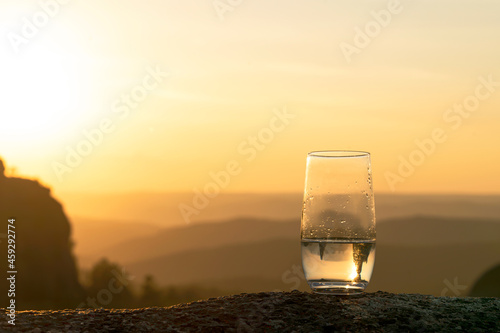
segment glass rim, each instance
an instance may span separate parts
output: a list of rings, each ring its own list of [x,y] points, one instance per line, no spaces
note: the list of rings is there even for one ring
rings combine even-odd
[[[365,157],[370,157],[370,153],[365,151],[342,150],[321,150],[319,151],[313,151],[308,153],[308,157],[334,158],[344,158]]]

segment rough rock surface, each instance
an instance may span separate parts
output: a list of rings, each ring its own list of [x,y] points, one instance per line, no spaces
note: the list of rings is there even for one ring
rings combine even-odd
[[[237,295],[201,301],[164,308],[127,309],[121,310],[95,309],[51,311],[26,311],[17,313],[15,326],[8,325],[6,321],[0,322],[0,331],[29,332],[277,332],[500,332],[500,298],[461,298],[439,297],[411,294],[392,294],[383,292],[369,293],[356,296],[328,296],[294,291]]]

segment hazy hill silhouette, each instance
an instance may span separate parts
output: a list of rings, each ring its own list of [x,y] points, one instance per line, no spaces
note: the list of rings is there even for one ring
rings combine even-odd
[[[111,247],[135,242],[140,238],[156,234],[161,228],[155,225],[141,221],[129,222],[125,222],[114,220],[98,220],[83,218],[72,218],[72,233],[75,243],[74,252],[77,256],[77,263],[79,267],[89,268],[105,255]]]
[[[151,235],[127,240],[105,249],[99,253],[95,253],[95,258],[104,255],[111,260],[124,264],[150,258],[184,252],[185,251],[206,249],[235,244],[241,244],[278,238],[299,239],[300,235],[300,224],[295,221],[276,221],[252,218],[241,218],[219,223],[193,224],[180,227],[162,229]]]
[[[196,250],[150,259],[127,265],[126,269],[136,276],[142,278],[148,273],[154,275],[160,285],[198,284],[223,290],[229,288],[236,292],[271,291],[275,289],[287,290],[298,289],[307,291],[308,287],[301,272],[300,244],[294,240],[278,239],[261,242],[227,246],[204,250]],[[490,266],[492,258],[486,258],[486,254],[499,253],[500,247],[499,243],[481,244],[469,244],[458,246],[411,246],[377,245],[376,263],[374,274],[369,286],[369,291],[407,292],[440,295],[447,286],[445,280],[453,282],[456,277],[460,285],[467,289],[459,289],[459,295],[447,291],[447,296],[465,296],[480,273]]]
[[[151,272],[161,285],[171,285],[196,284],[225,290],[230,289],[237,291],[254,292],[283,288],[287,286],[282,280],[283,274],[295,264],[300,264],[300,244],[293,240],[285,239],[274,239],[264,241],[229,245],[208,249],[194,249],[179,253],[158,257],[127,265],[125,269],[142,278],[143,274],[139,272]]]
[[[84,299],[84,291],[78,281],[77,276],[77,271],[71,251],[70,232],[70,224],[60,203],[50,195],[50,190],[33,180],[5,177],[3,163],[0,159],[0,219],[3,233],[7,232],[8,219],[15,218],[15,261],[17,273],[16,280],[16,309],[45,308],[61,308],[74,306]],[[8,250],[7,237],[0,239],[1,262],[0,267],[2,277],[0,281],[1,299],[2,304],[7,304],[7,282],[5,274],[8,270],[6,256]]]
[[[93,254],[96,260],[105,254],[109,259],[125,264],[191,250],[212,248],[234,244],[240,244],[263,241],[271,239],[285,239],[300,240],[300,219],[286,220],[274,220],[254,218],[242,218],[223,221],[186,225],[182,227],[155,229],[151,234],[128,239],[101,249]],[[500,241],[500,221],[490,219],[448,218],[429,216],[415,216],[405,218],[385,220],[377,222],[377,244],[384,244],[411,246],[440,245],[458,243],[479,243]],[[103,231],[105,222],[101,222]]]
[[[470,243],[500,242],[500,218],[491,219],[479,218],[455,218],[419,215],[410,217],[386,220],[378,222],[377,227],[377,241],[380,243],[409,245],[436,245]]]
[[[256,220],[248,218],[228,221],[187,226],[183,228],[166,229],[154,235],[126,242],[109,249],[114,255],[113,260],[123,263],[126,269],[139,278],[151,273],[160,284],[182,284],[195,283],[220,289],[229,288],[234,291],[244,292],[279,289],[288,290],[293,287],[307,290],[307,284],[302,279],[300,272],[293,273],[295,267],[301,268],[299,220],[285,221]],[[418,216],[404,219],[379,222],[377,228],[377,250],[375,270],[370,290],[383,290],[393,292],[416,292],[438,295],[447,287],[446,280],[453,282],[456,277],[459,284],[471,288],[474,281],[489,267],[497,262],[500,251],[500,224],[494,220],[462,219],[450,219],[435,217]],[[141,253],[134,258],[143,258],[132,262],[129,254],[133,249]],[[459,294],[465,296],[467,291],[462,289]],[[129,252],[124,252],[127,246],[131,246]]]

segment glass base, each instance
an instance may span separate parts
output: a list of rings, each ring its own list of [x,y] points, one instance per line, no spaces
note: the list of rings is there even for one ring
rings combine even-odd
[[[340,281],[318,280],[309,280],[308,283],[313,292],[318,294],[335,295],[350,295],[361,294],[366,288],[369,282],[365,281],[356,282],[350,281]]]

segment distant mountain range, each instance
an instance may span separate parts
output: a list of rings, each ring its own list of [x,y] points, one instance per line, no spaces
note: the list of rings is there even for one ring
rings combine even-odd
[[[278,220],[242,218],[221,222],[203,223],[173,228],[151,228],[149,234],[138,234],[101,248],[97,251],[83,255],[90,262],[104,256],[123,265],[131,274],[141,278],[146,274],[152,274],[161,285],[198,284],[236,292],[246,292],[272,290],[308,289],[301,272],[300,243],[300,220]],[[369,290],[383,290],[393,292],[410,292],[454,296],[464,296],[480,275],[500,261],[500,219],[448,218],[425,216],[415,216],[377,222],[377,249],[375,271]],[[101,224],[101,233],[106,233],[105,225]],[[115,231],[120,229],[119,225],[114,225]],[[457,283],[459,288],[449,288]],[[135,229],[129,225],[129,233]],[[109,236],[113,237],[111,230]]]
[[[227,246],[202,251],[194,250],[178,254],[159,257],[125,265],[126,269],[136,276],[141,277],[147,272],[151,273],[159,283],[172,285],[194,284],[233,290],[241,292],[250,292],[270,290],[290,290],[294,289],[309,290],[301,271],[300,244],[292,240],[277,239],[257,243]],[[422,246],[423,247],[412,246],[377,245],[376,263],[373,278],[369,286],[369,291],[403,292],[453,296],[465,296],[476,280],[497,261],[500,250],[500,242],[481,244],[471,243],[459,246],[442,245]],[[456,278],[457,289],[449,289],[449,284],[454,285]],[[496,252],[497,258],[492,257]]]
[[[137,221],[125,223],[113,220],[102,220],[83,218],[77,218],[72,220],[72,232],[75,245],[75,252],[79,260],[79,265],[85,267],[102,257],[110,247],[116,246],[130,240],[154,234],[162,229],[156,225],[141,221]]]
[[[98,224],[78,226],[75,229],[77,235],[76,240],[85,243],[94,233],[98,238],[90,241],[94,243],[100,244],[93,248],[87,244],[77,247],[77,252],[82,266],[87,266],[104,256],[111,260],[125,264],[160,256],[179,253],[191,250],[204,250],[229,245],[243,244],[256,242],[275,238],[298,239],[300,231],[300,224],[295,221],[276,221],[248,218],[244,218],[218,223],[194,224],[180,227],[168,228],[163,228],[135,223],[122,223],[123,228],[117,223],[108,224],[104,221]],[[113,240],[108,243],[106,239]]]
[[[300,244],[293,240],[285,239],[273,239],[271,240],[229,245],[206,249],[192,249],[179,253],[157,257],[125,265],[126,269],[136,276],[141,276],[145,272],[150,272],[160,284],[194,284],[218,287],[220,289],[228,289],[226,280],[233,280],[232,289],[242,291],[264,291],[283,287],[282,276],[287,270],[291,270],[294,264],[300,264]]]

